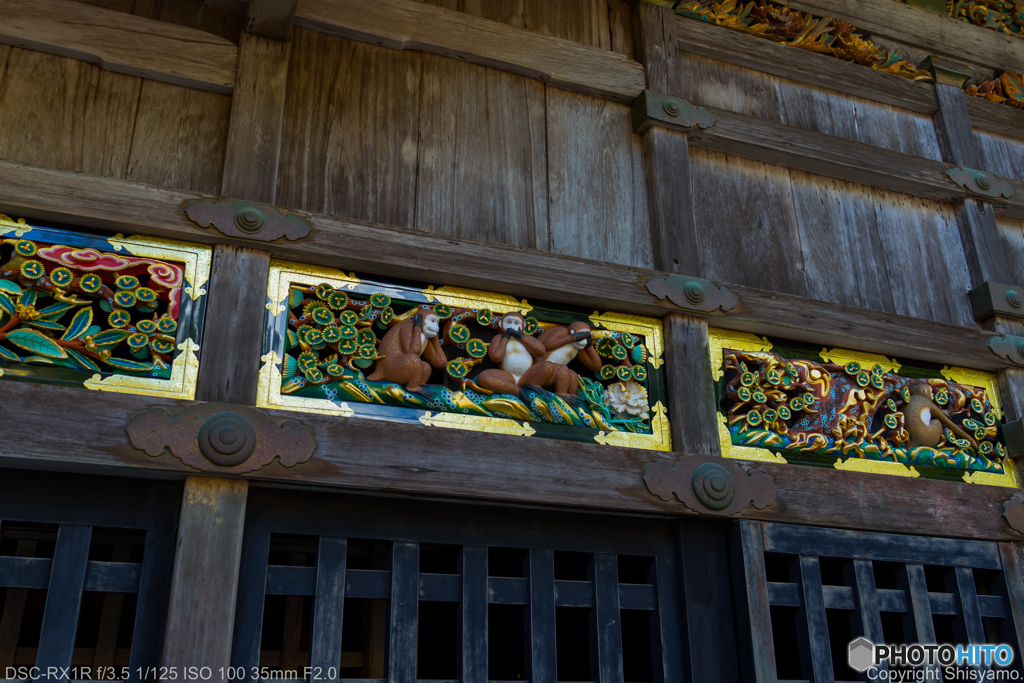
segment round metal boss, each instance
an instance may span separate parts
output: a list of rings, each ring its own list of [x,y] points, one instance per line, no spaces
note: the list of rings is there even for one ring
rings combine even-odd
[[[662,107],[664,112],[669,116],[674,118],[679,116],[681,113],[681,108],[678,102],[674,100],[669,99],[664,101]]]
[[[215,465],[226,467],[236,466],[246,461],[254,452],[256,444],[256,435],[254,427],[248,419],[234,412],[226,411],[209,416],[201,426],[197,438],[199,448],[204,457]]]
[[[975,181],[977,186],[981,189],[988,191],[991,187],[991,182],[990,178],[986,175],[982,173],[977,173],[975,176]]]
[[[235,216],[235,224],[243,231],[252,233],[259,232],[265,226],[265,218],[262,213],[258,209],[251,207],[246,207],[238,211]]]
[[[710,462],[700,465],[694,472],[692,478],[692,488],[699,502],[707,508],[713,510],[724,510],[732,504],[735,496],[735,485],[731,475],[723,466],[717,463]]]
[[[698,283],[690,281],[685,284],[683,288],[683,293],[686,300],[693,305],[699,305],[704,302],[706,295],[703,288]]]
[[[1005,296],[1007,302],[1013,309],[1020,309],[1024,303],[1021,296],[1017,291],[1011,289],[1006,291]]]

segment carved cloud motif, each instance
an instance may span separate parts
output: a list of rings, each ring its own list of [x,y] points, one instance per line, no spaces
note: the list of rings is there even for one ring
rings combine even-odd
[[[735,463],[716,457],[692,455],[673,462],[666,460],[659,460],[648,465],[642,477],[649,491],[664,501],[671,501],[675,497],[693,511],[703,514],[731,515],[740,512],[752,503],[756,509],[763,509],[775,503],[777,496],[777,490],[771,477],[759,470],[753,470],[748,473]]]

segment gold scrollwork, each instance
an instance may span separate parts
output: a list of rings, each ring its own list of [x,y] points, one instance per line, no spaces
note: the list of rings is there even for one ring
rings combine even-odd
[[[851,457],[844,461],[839,457],[833,466],[838,470],[884,474],[908,477],[921,477],[920,473],[912,466],[909,467],[901,463],[866,459],[857,457]]]
[[[593,327],[602,327],[609,330],[641,335],[645,337],[650,357],[651,366],[658,370],[664,362],[663,357],[664,347],[662,326],[659,321],[632,315],[616,313],[600,313],[596,311],[589,317]]]
[[[593,439],[598,443],[608,445],[664,451],[671,451],[671,430],[665,406],[659,401],[652,408],[652,434],[639,434],[627,432],[611,432],[607,433],[600,431]]]
[[[724,360],[723,352],[725,348],[749,352],[767,352],[772,349],[772,345],[767,338],[741,332],[714,328],[708,328],[709,349],[713,380],[718,381],[724,374],[722,368]]]
[[[258,378],[257,399],[257,407],[274,409],[293,410],[342,417],[351,417],[356,413],[345,403],[335,404],[325,399],[307,398],[281,394],[280,389],[282,382],[281,364],[283,360],[274,352],[261,356],[262,367]]]
[[[213,251],[208,246],[192,243],[171,241],[153,237],[136,235],[126,238],[120,233],[107,240],[116,251],[123,249],[134,256],[149,258],[157,258],[185,263],[185,278],[190,285],[183,290],[192,300],[196,300],[207,292],[203,288],[209,279]]]
[[[1001,408],[1001,399],[996,375],[981,371],[963,368],[944,366],[940,373],[948,380],[972,387],[983,388],[986,392],[998,419],[1003,419],[1003,412]]]
[[[177,347],[181,352],[175,359],[172,366],[170,379],[160,379],[119,375],[111,375],[104,378],[97,373],[83,383],[86,389],[181,399],[194,400],[198,373],[199,361],[196,353],[200,348],[193,340],[187,339]]]
[[[4,214],[0,213],[0,236],[2,236],[13,233],[15,237],[19,238],[34,228],[28,224],[24,218],[20,218],[16,221]]]
[[[326,283],[337,289],[345,288],[352,290],[361,283],[360,279],[353,273],[346,275],[330,269],[315,266],[275,260],[271,261],[268,285],[268,303],[266,307],[275,316],[284,311],[284,303],[289,297],[291,284],[299,284],[314,287],[319,284]]]
[[[520,301],[510,296],[476,290],[444,286],[436,289],[432,286],[429,286],[421,292],[431,302],[436,301],[455,307],[475,309],[486,308],[499,315],[514,311],[518,311],[525,316],[533,309],[525,299]]]
[[[786,459],[781,455],[765,449],[734,444],[731,437],[725,416],[716,412],[722,457],[765,462],[787,463]]]
[[[1020,488],[1021,484],[1015,462],[1011,458],[1006,458],[1003,463],[1004,469],[1004,473],[1000,474],[996,473],[976,471],[974,472],[965,472],[963,476],[963,481],[972,484],[976,484],[998,486],[1012,488]]]
[[[819,355],[824,361],[844,366],[852,362],[860,363],[866,369],[870,370],[876,365],[880,366],[883,372],[890,372],[897,373],[901,367],[898,362],[885,356],[836,348],[831,349],[823,348]]]
[[[529,437],[537,433],[528,422],[519,423],[514,420],[466,415],[453,413],[439,413],[432,415],[429,411],[418,418],[422,424],[430,426],[496,433]]]

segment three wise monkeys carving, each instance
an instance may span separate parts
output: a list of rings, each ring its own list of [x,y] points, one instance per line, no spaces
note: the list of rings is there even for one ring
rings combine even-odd
[[[575,358],[594,373],[601,370],[602,362],[592,343],[590,326],[584,322],[573,322],[568,327],[558,326],[547,329],[537,337],[525,333],[525,317],[516,311],[502,315],[499,331],[488,344],[487,358],[498,366],[483,370],[475,379],[475,385],[489,392],[521,396],[520,387],[536,387],[552,391],[566,398],[576,396],[579,383],[577,373],[568,366]],[[375,369],[367,380],[394,382],[413,392],[429,381],[433,368],[443,369],[448,361],[439,341],[440,319],[432,307],[425,305],[415,309],[415,314],[390,328],[381,342]]]

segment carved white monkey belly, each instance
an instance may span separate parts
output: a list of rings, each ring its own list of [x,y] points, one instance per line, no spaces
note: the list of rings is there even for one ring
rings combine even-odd
[[[549,353],[545,359],[551,362],[562,365],[567,365],[576,357],[578,350],[574,344],[568,344]]]
[[[523,344],[513,338],[509,338],[507,344],[504,357],[501,364],[502,369],[512,374],[516,382],[533,365],[533,357]]]

